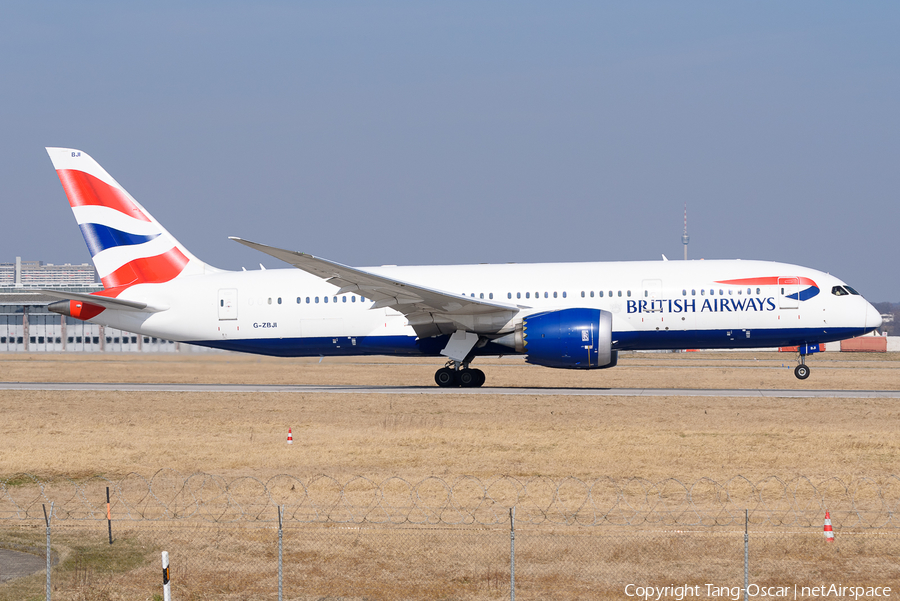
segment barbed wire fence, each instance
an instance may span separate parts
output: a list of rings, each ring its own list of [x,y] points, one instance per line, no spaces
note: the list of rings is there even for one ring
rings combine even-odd
[[[205,473],[186,475],[163,469],[147,478],[135,473],[118,479],[44,480],[23,473],[0,482],[0,548],[39,549],[44,533],[44,509],[52,504],[53,552],[60,562],[53,570],[53,594],[56,599],[146,599],[160,591],[160,551],[169,551],[173,599],[509,599],[565,599],[641,597],[639,587],[673,584],[698,587],[691,596],[744,598],[744,569],[753,598],[775,598],[773,586],[802,586],[853,580],[855,585],[900,587],[900,530],[894,518],[900,499],[900,479],[894,476],[876,479],[734,478],[720,482],[702,478],[694,482],[530,477],[386,479],[275,476],[271,478],[225,478]],[[0,600],[40,596],[43,575],[0,584]],[[837,542],[826,543],[823,534],[824,511],[830,511]],[[105,487],[109,486],[114,543],[108,545]],[[674,589],[661,598],[677,599]],[[514,531],[509,509],[515,507]]]
[[[305,479],[283,473],[267,479],[243,476],[230,479],[207,473],[182,474],[165,468],[148,477],[134,472],[115,480],[98,476],[77,481],[65,478],[43,480],[27,473],[0,480],[0,520],[40,518],[42,504],[56,503],[56,520],[106,519],[106,489],[111,490],[111,509],[117,520],[138,521],[199,520],[212,523],[277,522],[277,507],[285,507],[285,521],[300,523],[448,525],[498,525],[506,522],[509,507],[517,507],[517,522],[530,525],[629,526],[641,525],[722,526],[743,525],[746,509],[752,525],[809,527],[821,523],[822,512],[829,509],[836,528],[900,528],[900,476],[893,475],[877,479],[861,478],[845,481],[835,477],[816,481],[801,475],[787,480],[773,476],[754,481],[740,475],[721,482],[705,477],[690,483],[671,478],[654,481],[643,479],[519,477],[513,476],[444,478],[435,476],[414,480],[393,476],[379,481],[359,476],[343,480],[321,474]]]

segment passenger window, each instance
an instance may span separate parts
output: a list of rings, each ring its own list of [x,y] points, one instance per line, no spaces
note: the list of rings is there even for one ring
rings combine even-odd
[[[224,307],[224,299],[220,299],[220,307]]]
[[[328,302],[328,297],[326,296],[324,297],[323,298],[324,303],[328,303],[329,301]]]
[[[356,297],[352,295],[351,296],[351,302],[356,302]]]
[[[482,293],[480,293],[479,296],[480,299],[484,299],[484,294]]]
[[[729,289],[729,290],[728,294],[731,295],[733,295],[733,289]]]
[[[528,299],[530,298],[530,292],[526,292],[525,295],[527,300]]]
[[[297,297],[296,302],[297,304],[301,304],[301,297]]]
[[[282,304],[282,299],[283,298],[279,297],[277,299],[277,304]]]
[[[687,292],[686,289],[683,289],[683,296],[687,296]]]
[[[315,303],[318,304],[319,302],[319,297],[315,297]]]
[[[629,289],[627,292],[627,297],[631,297],[631,292]]]
[[[691,294],[692,296],[696,296],[696,289],[692,289]]]
[[[493,298],[493,293],[489,293],[489,299],[492,300]]]
[[[567,298],[567,294],[566,291],[563,291],[562,293],[562,297],[565,298]]]
[[[310,303],[310,297],[306,297],[305,301],[307,305],[308,304]]]
[[[761,293],[761,289],[760,288],[756,288],[756,295],[759,295]]]
[[[347,297],[345,296],[342,297],[342,302],[346,303],[347,301]]]
[[[519,299],[521,299],[521,293],[519,292],[516,293],[516,298]]]
[[[268,297],[267,302],[267,304],[271,305],[272,303],[272,298],[270,297]]]
[[[618,292],[618,297],[622,297],[622,292],[620,289]]]
[[[554,291],[553,296],[553,298],[557,298],[557,293],[558,292]]]
[[[508,299],[512,299],[512,293],[510,292],[508,292]]]
[[[547,292],[544,293],[544,298],[549,298],[549,293]],[[554,296],[555,298],[555,295]]]
[[[595,295],[593,290],[590,293],[590,297],[593,298],[594,298]],[[602,295],[602,291],[599,293],[601,297]]]
[[[333,297],[333,302],[336,303],[338,302],[338,297],[336,296]]]
[[[581,291],[581,297],[584,298],[585,298],[585,291]]]
[[[747,290],[747,294],[750,295],[752,294],[752,292],[751,288],[748,288]]]

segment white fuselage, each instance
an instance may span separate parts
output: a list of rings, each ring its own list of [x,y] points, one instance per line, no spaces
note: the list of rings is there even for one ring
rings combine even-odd
[[[519,311],[509,322],[480,333],[489,337],[512,331],[517,321],[531,314],[566,308],[598,308],[612,313],[614,349],[742,348],[821,343],[860,335],[880,325],[879,313],[859,294],[833,294],[833,288],[845,286],[839,279],[820,271],[782,263],[733,260],[698,261],[619,262],[365,267],[369,272],[430,288],[510,305]],[[330,354],[436,354],[444,345],[421,342],[403,314],[389,308],[372,309],[373,303],[356,294],[337,294],[338,288],[297,268],[190,275],[163,284],[137,284],[124,291],[118,298],[144,302],[160,310],[152,314],[106,309],[91,321],[150,336],[228,349],[287,356]],[[489,346],[480,354],[498,354],[499,350]]]

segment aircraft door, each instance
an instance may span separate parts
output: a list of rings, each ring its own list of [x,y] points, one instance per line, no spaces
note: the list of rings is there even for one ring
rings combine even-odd
[[[660,279],[642,280],[642,292],[639,300],[646,301],[646,305],[639,305],[643,307],[643,312],[656,313],[661,313],[663,308],[662,305],[662,283]]]
[[[780,309],[794,309],[798,308],[798,302],[800,287],[800,281],[798,277],[779,277],[778,281],[780,304]]]
[[[220,289],[218,292],[218,316],[219,320],[236,320],[238,316],[238,300],[237,289]]]

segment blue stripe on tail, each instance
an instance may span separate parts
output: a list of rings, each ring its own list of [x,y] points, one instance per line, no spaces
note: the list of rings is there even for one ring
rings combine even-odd
[[[80,224],[81,230],[86,243],[91,253],[92,257],[105,250],[112,247],[134,245],[145,243],[158,237],[161,234],[143,235],[133,234],[112,228],[104,225],[92,223]]]

